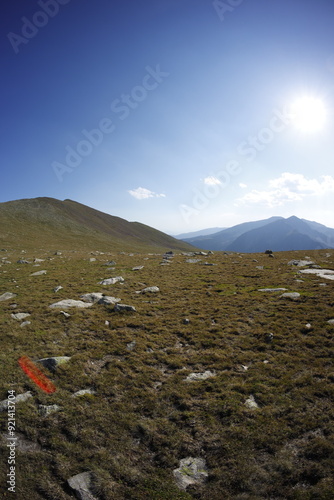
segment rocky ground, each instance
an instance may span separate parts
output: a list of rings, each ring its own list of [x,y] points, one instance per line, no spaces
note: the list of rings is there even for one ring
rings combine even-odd
[[[15,392],[15,485],[17,498],[50,499],[185,499],[236,500],[334,499],[333,381],[334,287],[334,251],[281,252],[276,254],[179,253],[153,254],[31,250],[26,252],[5,249],[0,253],[1,375],[0,404],[1,440],[0,492],[3,498],[12,498],[8,486],[8,403]],[[57,388],[53,393],[44,392],[22,369],[17,361],[27,356]]]

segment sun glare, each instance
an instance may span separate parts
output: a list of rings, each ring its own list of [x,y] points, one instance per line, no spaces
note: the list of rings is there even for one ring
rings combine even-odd
[[[295,101],[291,106],[292,122],[299,131],[303,133],[313,133],[323,130],[326,120],[326,111],[325,106],[322,100],[318,98],[307,96],[303,96]]]

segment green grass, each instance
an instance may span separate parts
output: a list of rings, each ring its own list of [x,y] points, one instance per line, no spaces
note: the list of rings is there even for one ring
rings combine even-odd
[[[177,253],[170,266],[160,266],[161,255],[136,254],[132,256],[115,250],[96,257],[97,262],[89,262],[90,251],[64,250],[61,256],[27,247],[27,254],[15,250],[0,253],[13,263],[0,266],[0,294],[9,291],[18,294],[15,299],[0,303],[1,325],[1,377],[0,400],[5,399],[10,388],[18,394],[30,390],[34,397],[17,405],[16,418],[17,432],[40,447],[39,451],[17,452],[17,498],[66,500],[75,497],[66,484],[68,477],[88,470],[92,471],[96,496],[100,499],[219,500],[292,499],[313,500],[334,498],[333,326],[326,322],[334,316],[334,282],[313,276],[298,275],[298,269],[286,265],[289,260],[307,255],[324,267],[334,269],[334,251],[328,259],[325,251],[280,252],[272,260],[263,254],[226,255],[218,253],[202,258],[217,265],[185,264],[186,257]],[[137,313],[113,313],[112,308],[96,304],[90,309],[69,311],[70,319],[47,306],[64,298],[79,299],[81,294],[99,291],[122,298],[122,302],[136,307]],[[58,389],[50,395],[44,393],[22,372],[16,360],[24,354],[35,360],[49,356],[71,356],[71,360],[58,368],[54,374],[46,372]],[[188,456],[205,458],[209,471],[208,482],[180,491],[175,484],[172,471]],[[300,300],[295,302],[279,298],[281,293],[258,292],[259,288],[283,287],[301,294]],[[5,477],[8,471],[6,443],[1,442],[0,493],[6,493]],[[215,371],[216,377],[187,384],[184,380],[190,372]],[[62,410],[45,417],[39,416],[38,404],[58,404]],[[30,312],[31,325],[21,328],[19,322],[10,317],[13,312]],[[123,275],[125,282],[106,287],[97,284],[102,278]],[[22,256],[30,261],[33,257],[46,258],[39,268],[15,263]],[[95,389],[96,395],[70,398],[75,391],[89,387]],[[134,292],[153,285],[159,286],[160,293],[142,295]],[[249,410],[244,402],[252,394],[260,408]],[[1,434],[6,433],[7,417],[5,412],[0,414]],[[116,260],[115,271],[107,271],[104,262]],[[31,272],[46,268],[47,275],[32,277]],[[266,337],[269,332],[274,334],[273,342],[267,344]],[[126,347],[134,339],[137,343],[131,352]],[[141,271],[130,270],[137,265],[145,265]],[[58,285],[64,286],[57,294],[52,290]],[[311,323],[311,330],[305,329],[306,323]],[[19,307],[10,308],[14,301]]]

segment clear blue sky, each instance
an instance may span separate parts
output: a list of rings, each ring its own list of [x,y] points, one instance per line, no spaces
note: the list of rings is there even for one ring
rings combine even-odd
[[[189,0],[46,0],[32,1],[16,0],[2,5],[1,28],[1,178],[0,201],[46,196],[62,199],[68,198],[131,221],[136,220],[173,234],[211,227],[227,227],[241,222],[279,215],[285,217],[295,215],[334,227],[334,2],[330,0],[235,0],[219,1]],[[291,119],[291,104],[304,95],[321,102],[326,109],[325,124],[312,133],[299,130]]]

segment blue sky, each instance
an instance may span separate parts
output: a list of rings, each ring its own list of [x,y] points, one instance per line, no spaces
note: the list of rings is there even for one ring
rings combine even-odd
[[[279,215],[286,217],[295,215],[334,227],[334,128],[333,117],[334,95],[334,2],[330,0],[215,0],[117,0],[47,0],[31,1],[15,0],[5,4],[0,24],[2,41],[1,114],[2,164],[0,202],[42,196],[75,200],[108,213],[147,224],[171,234],[211,227],[227,227],[241,222]],[[300,130],[292,118],[291,105],[304,96],[321,103],[326,113],[323,125],[313,132]]]

